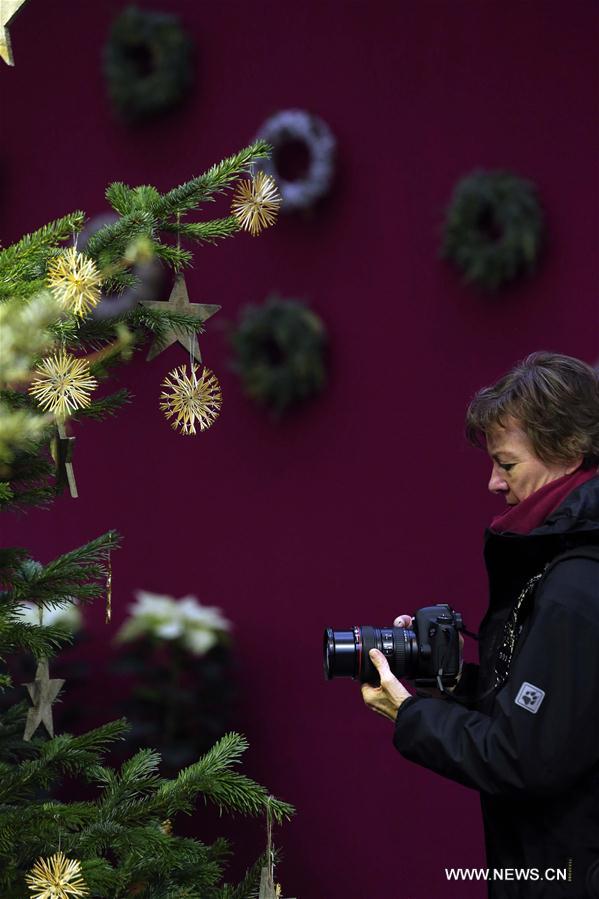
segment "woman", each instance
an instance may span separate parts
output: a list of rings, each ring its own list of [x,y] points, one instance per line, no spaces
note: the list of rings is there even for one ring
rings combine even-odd
[[[456,690],[446,697],[412,696],[391,673],[384,657],[374,649],[371,654],[381,676],[381,688],[362,687],[365,704],[395,721],[394,745],[404,757],[481,792],[488,868],[537,869],[539,881],[489,882],[489,897],[599,897],[599,476],[599,380],[596,371],[579,360],[558,354],[534,353],[495,384],[478,392],[467,411],[467,434],[472,443],[485,446],[493,462],[489,490],[504,497],[507,509],[493,520],[485,535],[485,558],[490,584],[489,606],[479,629],[479,665],[465,665]],[[567,880],[548,881],[554,869],[567,870]],[[399,616],[396,625],[409,624],[409,616]]]

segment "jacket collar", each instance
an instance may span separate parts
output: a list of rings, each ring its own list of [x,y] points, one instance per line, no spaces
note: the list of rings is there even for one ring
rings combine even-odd
[[[592,537],[599,540],[599,474],[580,486],[570,493],[559,507],[551,513],[544,523],[533,531],[532,535],[539,536],[570,533],[591,532]]]
[[[573,490],[564,501],[549,517],[544,523],[529,534],[498,533],[486,528],[485,535],[484,556],[489,575],[502,593],[507,584],[512,594],[526,579],[539,572],[558,555],[571,548],[599,543],[599,475]]]

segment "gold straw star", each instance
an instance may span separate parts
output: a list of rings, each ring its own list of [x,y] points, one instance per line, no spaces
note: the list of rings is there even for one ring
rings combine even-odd
[[[60,419],[64,419],[74,412],[90,405],[90,394],[97,385],[96,379],[91,376],[87,360],[76,358],[63,350],[41,361],[37,369],[29,391],[35,398],[43,410],[52,412]]]
[[[81,875],[81,866],[79,861],[67,859],[63,852],[58,852],[48,859],[41,859],[37,861],[31,871],[25,878],[29,890],[34,894],[30,899],[72,899],[72,897],[83,897],[89,895],[88,889]]]
[[[258,235],[262,230],[275,222],[282,199],[278,191],[276,183],[273,177],[261,171],[252,180],[242,181],[238,186],[232,202],[231,211],[243,229],[247,230],[254,236]]]
[[[201,431],[206,430],[218,416],[221,407],[222,397],[219,384],[214,374],[205,367],[200,378],[195,377],[198,366],[194,364],[191,369],[191,377],[187,373],[187,366],[183,365],[171,371],[161,385],[167,389],[161,395],[160,408],[165,411],[167,418],[174,418],[170,425],[176,430],[180,429],[184,435],[196,435],[195,424],[197,420]]]
[[[60,305],[65,309],[75,315],[82,318],[100,302],[101,295],[100,286],[102,278],[93,260],[72,247],[60,253],[53,259],[48,268],[48,283],[53,294]]]

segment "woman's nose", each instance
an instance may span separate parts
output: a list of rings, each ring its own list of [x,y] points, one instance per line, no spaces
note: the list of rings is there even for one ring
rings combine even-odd
[[[509,488],[505,479],[494,466],[488,485],[489,492],[496,493],[506,492]]]

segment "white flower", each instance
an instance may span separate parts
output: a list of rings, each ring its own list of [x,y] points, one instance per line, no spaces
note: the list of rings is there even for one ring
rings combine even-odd
[[[173,620],[175,621],[166,621],[163,623],[156,626],[155,631],[156,635],[164,639],[171,640],[176,639],[183,634],[183,627],[181,621]]]
[[[183,637],[183,642],[193,655],[202,655],[209,651],[218,642],[215,633],[204,630],[191,630]]]
[[[73,603],[67,605],[50,608],[44,608],[43,613],[43,626],[59,626],[74,633],[81,629],[82,623],[82,615],[78,606]],[[18,610],[19,617],[23,622],[34,625],[40,625],[39,607],[33,603],[28,602],[20,606]]]
[[[194,596],[187,596],[180,600],[178,604],[181,614],[186,622],[193,626],[224,631],[229,631],[231,626],[229,621],[223,617],[219,608],[206,606],[202,606]]]
[[[230,630],[230,622],[224,618],[218,608],[202,606],[194,596],[185,596],[180,601],[167,596],[138,591],[136,595],[136,603],[129,607],[130,617],[125,622],[116,637],[119,641],[130,641],[142,636],[152,636],[164,640],[180,640],[181,644],[195,655],[203,655],[217,643],[222,635]]]

